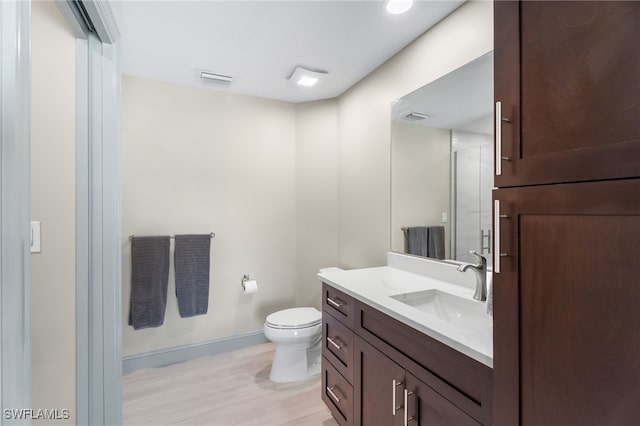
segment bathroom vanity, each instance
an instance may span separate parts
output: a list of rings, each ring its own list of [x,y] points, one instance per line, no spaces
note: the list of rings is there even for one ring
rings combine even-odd
[[[473,284],[471,274],[457,272],[451,265],[389,252],[387,267],[321,273],[323,306],[322,398],[340,425],[492,425],[492,317],[486,314],[486,303],[472,300]],[[449,278],[463,281],[454,284]]]

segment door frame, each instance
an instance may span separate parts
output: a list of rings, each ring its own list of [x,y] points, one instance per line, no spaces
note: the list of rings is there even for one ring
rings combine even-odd
[[[121,275],[120,98],[121,83],[117,41],[120,35],[108,2],[104,0],[55,0],[77,39],[77,90],[76,265],[76,425],[122,424]],[[0,2],[0,128],[0,317],[0,410],[31,407],[30,284],[30,192],[31,0],[8,0]],[[14,424],[16,420],[2,417],[0,424]]]
[[[0,407],[5,414],[5,409],[29,408],[31,401],[30,292],[30,190],[30,120],[31,76],[30,71],[31,3],[24,1],[13,0],[0,2],[0,199],[0,343],[2,347],[0,354]],[[0,424],[13,424],[20,421],[16,419],[6,419],[3,414]]]
[[[122,424],[121,273],[120,101],[120,73],[117,41],[120,35],[108,2],[100,0],[71,1],[57,0],[56,4],[69,24],[77,40],[77,68],[76,211],[76,425],[103,425]]]

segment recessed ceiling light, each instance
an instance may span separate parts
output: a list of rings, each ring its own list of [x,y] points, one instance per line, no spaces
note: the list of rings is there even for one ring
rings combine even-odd
[[[327,76],[328,72],[320,70],[314,70],[306,68],[299,66],[297,66],[289,78],[289,81],[297,85],[307,87],[311,87],[315,85]]]
[[[407,12],[411,8],[413,4],[413,0],[386,0],[385,5],[387,12],[394,14],[401,14]]]
[[[301,76],[296,83],[297,84],[301,86],[311,87],[315,85],[319,80],[318,78],[306,76]]]
[[[200,71],[199,77],[201,81],[219,86],[228,87],[231,83],[233,81],[233,77],[214,73],[207,71]]]

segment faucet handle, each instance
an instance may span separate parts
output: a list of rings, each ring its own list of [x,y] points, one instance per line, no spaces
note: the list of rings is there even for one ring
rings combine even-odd
[[[483,265],[484,266],[486,266],[487,261],[486,257],[483,256],[479,254],[475,251],[474,250],[470,250],[469,254],[470,254],[476,257],[479,263]]]

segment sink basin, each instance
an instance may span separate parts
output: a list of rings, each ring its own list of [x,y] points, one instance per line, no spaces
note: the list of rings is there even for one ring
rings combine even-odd
[[[438,319],[468,331],[475,330],[485,329],[492,326],[492,317],[486,314],[486,308],[485,303],[461,297],[435,289],[421,291],[390,296],[392,298]]]

